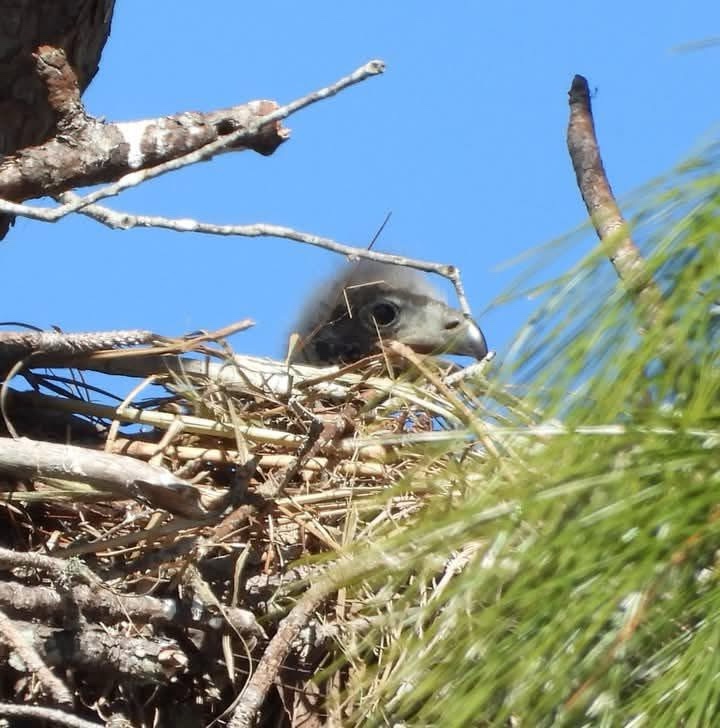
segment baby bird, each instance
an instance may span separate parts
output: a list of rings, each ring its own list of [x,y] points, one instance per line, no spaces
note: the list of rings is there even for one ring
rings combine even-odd
[[[440,293],[429,283],[424,275],[413,269],[363,259],[342,269],[340,273],[320,287],[308,300],[293,330],[299,334],[300,339],[291,356],[291,362],[316,365],[347,364],[379,352],[383,340],[394,340],[403,343],[419,353],[441,353],[471,356],[481,360],[487,353],[485,338],[477,325],[444,301]]]

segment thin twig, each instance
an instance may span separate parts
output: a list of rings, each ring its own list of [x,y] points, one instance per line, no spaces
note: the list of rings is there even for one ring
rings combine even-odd
[[[222,235],[279,237],[317,246],[354,258],[366,258],[375,261],[407,266],[441,275],[454,284],[461,310],[467,317],[471,317],[471,310],[466,297],[458,269],[451,265],[433,263],[375,252],[364,248],[344,245],[328,239],[279,226],[257,224],[244,226],[212,225],[186,219],[174,220],[157,216],[134,216],[98,206],[87,209],[95,203],[161,175],[210,158],[252,138],[264,127],[284,119],[303,108],[333,96],[347,88],[385,71],[385,63],[380,60],[372,60],[329,86],[316,90],[249,123],[247,127],[239,129],[186,154],[148,168],[131,172],[112,183],[81,197],[69,192],[57,195],[64,203],[52,208],[20,204],[0,199],[0,212],[48,222],[54,222],[73,212],[84,210],[86,214],[110,227],[126,229],[132,227],[159,227],[186,232],[201,232]]]
[[[312,92],[259,118],[246,129],[241,129],[190,153],[148,169],[126,175],[113,184],[100,189],[58,209],[66,208],[68,212],[76,211],[89,204],[111,196],[115,196],[125,189],[131,188],[145,181],[198,162],[204,161],[234,145],[239,144],[255,135],[265,126],[284,119],[303,108],[332,96],[347,88],[385,71],[385,63],[380,60],[372,60],[330,85]]]
[[[259,118],[245,129],[240,129],[194,151],[150,168],[125,175],[114,183],[101,188],[89,194],[54,208],[46,208],[15,204],[5,200],[0,201],[0,211],[46,221],[55,221],[90,204],[118,194],[124,190],[134,187],[145,181],[198,162],[204,161],[219,153],[252,137],[265,126],[284,119],[301,109],[319,101],[335,95],[346,88],[361,82],[384,71],[385,65],[381,60],[373,60],[360,67],[353,72],[330,85],[312,92]]]
[[[264,223],[254,223],[241,225],[206,223],[189,218],[171,218],[153,215],[136,215],[124,212],[120,212],[104,206],[93,204],[84,206],[79,212],[113,229],[128,229],[136,227],[161,228],[181,232],[199,233],[226,236],[257,237],[271,237],[291,240],[325,249],[352,258],[364,258],[380,262],[406,266],[426,272],[435,273],[453,281],[459,273],[454,266],[415,259],[340,243],[332,239],[309,233],[302,232],[289,227]],[[62,199],[81,200],[76,194],[68,192],[58,196]]]
[[[178,232],[187,232],[227,236],[252,237],[270,237],[291,240],[337,253],[352,259],[362,258],[378,262],[408,267],[442,276],[454,285],[461,311],[468,316],[473,317],[463,286],[459,269],[454,265],[434,262],[353,246],[338,242],[332,239],[282,226],[264,223],[256,223],[241,225],[206,223],[189,218],[170,218],[154,215],[138,215],[117,211],[102,205],[90,204],[82,208],[79,212],[113,229],[125,230],[137,227],[169,229]],[[78,196],[70,191],[58,196],[62,200],[81,200]]]
[[[289,614],[281,622],[276,633],[269,644],[252,675],[247,682],[234,707],[232,718],[228,724],[228,728],[249,728],[254,725],[258,713],[264,702],[270,688],[277,678],[282,665],[289,653],[293,642],[319,605],[325,599],[332,588],[330,582],[324,581],[307,590]]]

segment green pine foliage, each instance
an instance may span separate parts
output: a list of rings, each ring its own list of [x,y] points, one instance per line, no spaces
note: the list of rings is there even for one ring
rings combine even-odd
[[[636,290],[647,278],[624,287],[607,261],[607,248],[595,250],[568,273],[536,289],[545,302],[505,361],[489,372],[487,383],[466,384],[467,402],[476,414],[472,426],[443,445],[459,455],[441,472],[422,464],[399,487],[434,494],[411,527],[389,529],[385,537],[354,553],[350,569],[344,561],[342,578],[353,583],[357,614],[367,618],[367,631],[343,642],[350,688],[339,700],[350,724],[426,726],[707,726],[720,724],[720,372],[718,368],[718,326],[720,322],[720,178],[717,145],[643,192],[629,213],[629,228],[645,257],[648,274],[663,293],[662,307],[651,311],[639,304]]]

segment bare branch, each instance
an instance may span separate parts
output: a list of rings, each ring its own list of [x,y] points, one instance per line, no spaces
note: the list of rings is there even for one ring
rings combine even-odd
[[[187,113],[172,117],[121,124],[103,124],[80,113],[65,125],[73,130],[71,141],[61,135],[44,144],[8,157],[0,166],[0,192],[7,201],[0,201],[0,211],[52,222],[93,202],[115,195],[146,180],[209,158],[219,153],[240,148],[252,148],[263,153],[270,153],[287,138],[287,131],[278,126],[280,121],[300,109],[336,94],[343,89],[383,72],[384,64],[380,61],[371,61],[339,81],[279,108],[274,102],[260,101],[209,114]],[[87,195],[71,203],[54,208],[29,208],[10,202],[68,190],[78,186],[105,182],[117,178],[115,183]],[[53,76],[52,95],[57,105],[58,114],[67,118],[68,110],[80,104],[76,86],[70,82],[72,71],[67,66],[60,78]],[[38,64],[49,59],[56,65],[62,51],[44,46],[38,53]],[[50,65],[46,62],[40,72]]]
[[[128,213],[118,212],[100,205],[88,205],[79,211],[113,229],[128,229],[136,227],[161,228],[181,232],[203,233],[224,236],[255,237],[272,237],[290,240],[317,247],[346,256],[352,259],[363,258],[380,262],[411,267],[422,271],[435,273],[451,280],[457,271],[452,265],[436,263],[394,254],[385,253],[345,244],[315,234],[302,232],[289,227],[264,223],[257,223],[242,225],[229,225],[210,223],[204,223],[188,218],[177,219],[160,216],[133,215]],[[61,198],[76,200],[81,199],[73,193],[64,193]]]
[[[637,246],[633,241],[615,199],[604,168],[594,127],[588,83],[584,77],[575,75],[569,93],[570,115],[567,134],[567,143],[580,191],[598,236],[607,249],[610,261],[628,290],[636,295],[638,300],[645,307],[645,315],[650,323],[658,316],[662,302],[662,295],[649,274],[644,260]]]
[[[236,145],[245,143],[271,124],[281,121],[302,108],[335,95],[344,89],[384,72],[386,64],[379,60],[373,60],[332,84],[310,93],[305,96],[266,114],[249,123],[246,129],[240,129],[197,150],[138,173],[131,174],[119,180],[114,184],[90,194],[69,205],[66,213],[77,210],[86,205],[119,194],[122,190],[136,186],[144,181],[207,159]]]
[[[10,332],[0,331],[0,363],[4,360],[36,353],[69,357],[100,350],[151,343],[156,337],[152,332],[144,330],[119,330],[115,331],[76,333],[40,332]]]
[[[409,267],[426,272],[437,274],[451,281],[454,286],[461,309],[467,316],[472,317],[471,311],[462,283],[459,269],[453,265],[426,261],[349,245],[317,235],[300,231],[284,226],[262,223],[242,225],[229,225],[200,222],[191,218],[168,218],[163,216],[137,215],[117,211],[105,206],[89,204],[78,211],[113,229],[125,230],[137,227],[169,229],[178,232],[188,232],[227,236],[252,237],[271,237],[290,240],[317,247],[346,256],[351,259],[362,258],[379,262]],[[82,199],[70,191],[59,196],[61,200],[76,204]]]
[[[107,490],[129,499],[141,498],[160,508],[189,517],[202,517],[206,512],[200,501],[200,492],[190,484],[174,476],[167,470],[126,456],[90,451],[80,447],[33,441],[25,438],[16,439],[0,438],[0,470],[16,477],[51,478],[87,483],[97,488]]]
[[[82,104],[76,78],[62,51],[49,46],[42,46],[35,55],[37,72],[46,85],[51,106],[57,117],[57,135],[38,146],[25,148],[5,157],[0,165],[0,191],[5,198],[16,201],[55,193],[79,186],[108,182],[138,170],[171,160],[220,140],[222,151],[249,148],[264,154],[270,154],[288,137],[288,133],[277,123],[252,124],[278,107],[274,102],[258,101],[206,114],[190,112],[168,117],[127,123],[107,124],[87,115]],[[228,138],[248,129],[252,126],[254,131],[236,142]]]
[[[0,570],[33,569],[46,572],[61,580],[66,581],[71,578],[91,586],[100,584],[100,579],[89,568],[77,559],[71,560],[58,558],[34,552],[22,552],[4,548],[0,548]]]
[[[145,344],[153,344],[152,349],[134,350],[137,356],[145,353],[158,354],[187,352],[200,347],[204,342],[220,340],[245,330],[254,324],[251,320],[245,319],[215,331],[189,335],[178,339],[163,337],[146,330],[117,330],[75,333],[34,331],[28,332],[0,331],[0,375],[5,374],[10,362],[17,363],[19,358],[27,357],[25,361],[19,362],[19,369],[42,366],[56,366],[62,364],[69,365],[73,358],[89,354],[97,354],[104,351],[113,352]]]
[[[332,587],[329,582],[324,581],[308,589],[288,615],[283,619],[254,671],[234,705],[232,718],[228,724],[228,728],[248,728],[252,726],[271,686],[278,676],[283,663],[289,654],[292,643],[310,619],[313,613],[330,592]]]
[[[312,92],[284,106],[270,110],[266,106],[274,102],[255,102],[219,112],[188,114],[124,124],[103,124],[85,115],[73,72],[64,60],[62,51],[44,45],[37,53],[38,73],[47,84],[50,98],[65,133],[40,146],[7,158],[0,166],[0,191],[5,200],[0,199],[0,212],[51,222],[158,176],[233,149],[250,148],[269,153],[288,136],[278,125],[281,121],[297,111],[383,72],[385,67],[381,60],[373,60],[332,84]],[[340,243],[280,226],[259,224],[240,226],[206,224],[186,219],[174,220],[157,216],[134,216],[94,206],[85,213],[112,228],[161,227],[178,231],[254,237],[280,237],[316,246],[354,258],[366,258],[439,274],[453,282],[462,311],[470,318],[471,311],[456,267],[381,253]],[[17,200],[49,194],[57,195],[78,186],[103,182],[117,178],[114,183],[84,196],[64,195],[62,205],[53,208],[19,205]],[[268,139],[271,124],[274,136]],[[107,151],[100,159],[97,151]],[[68,143],[67,135],[75,138]]]
[[[152,596],[115,593],[101,581],[99,577],[95,577],[95,583],[91,585],[83,584],[61,590],[52,587],[40,585],[30,586],[10,581],[0,581],[0,607],[10,613],[30,619],[40,617],[58,619],[67,614],[69,603],[81,611],[84,617],[101,619],[106,624],[132,619],[137,622],[172,622],[178,618],[178,607],[175,599],[160,599]],[[66,565],[65,574],[71,571],[71,559],[57,559],[57,561],[64,561]]]
[[[95,676],[104,676],[107,681],[130,680],[135,684],[154,684],[168,682],[187,669],[189,659],[176,640],[162,636],[128,636],[122,628],[113,630],[104,625],[84,624],[77,629],[67,630],[27,621],[7,620],[12,630],[16,632],[41,660],[54,667],[66,670],[71,667],[92,671]],[[70,700],[61,702],[70,704]]]

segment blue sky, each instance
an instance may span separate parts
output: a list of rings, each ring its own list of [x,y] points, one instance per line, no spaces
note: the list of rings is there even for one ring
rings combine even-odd
[[[239,152],[162,177],[108,202],[117,209],[224,223],[274,222],[360,246],[367,245],[389,211],[393,215],[376,248],[460,266],[468,295],[491,347],[503,350],[532,311],[532,300],[490,307],[518,271],[497,269],[502,263],[577,226],[585,217],[566,150],[567,92],[574,73],[585,74],[595,92],[594,111],[606,167],[619,198],[674,165],[711,133],[718,117],[717,74],[719,48],[677,53],[678,46],[718,35],[720,13],[718,2],[658,3],[646,1],[569,4],[562,2],[363,2],[206,3],[120,0],[99,72],[85,96],[88,111],[111,120],[133,120],[192,110],[211,110],[263,97],[285,103],[336,80],[372,58],[384,59],[388,71],[286,120],[293,137],[271,157]],[[286,240],[227,238],[147,230],[113,232],[77,215],[54,226],[21,219],[0,248],[6,278],[2,293],[3,318],[72,331],[141,327],[167,335],[220,327],[249,316],[257,325],[233,340],[238,352],[279,356],[300,301],[342,258]],[[567,263],[591,247],[591,237],[567,253]]]

